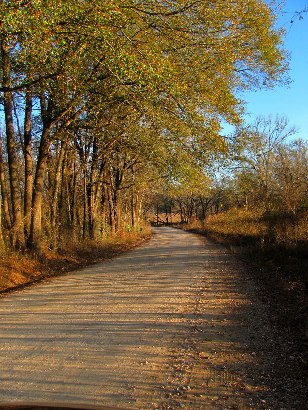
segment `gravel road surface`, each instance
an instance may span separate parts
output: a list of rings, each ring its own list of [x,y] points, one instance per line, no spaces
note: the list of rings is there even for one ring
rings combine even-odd
[[[296,381],[285,378],[281,381],[277,366],[281,352],[277,351],[267,309],[258,298],[255,286],[242,264],[224,248],[200,236],[168,227],[154,228],[154,237],[141,247],[112,260],[42,282],[20,291],[0,297],[0,404],[28,402],[65,403],[84,405],[104,405],[135,409],[301,409],[300,399],[293,391]]]

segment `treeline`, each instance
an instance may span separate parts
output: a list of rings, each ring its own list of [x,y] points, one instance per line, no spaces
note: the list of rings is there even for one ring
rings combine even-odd
[[[1,117],[0,150],[1,216],[0,231],[1,247],[40,250],[43,245],[54,247],[62,240],[92,239],[123,229],[135,229],[143,219],[145,202],[149,203],[153,191],[166,180],[174,181],[193,172],[201,172],[214,152],[226,150],[226,143],[220,135],[220,124],[222,120],[235,124],[239,123],[242,111],[242,102],[235,97],[238,90],[251,87],[271,86],[274,82],[283,81],[287,66],[282,45],[282,33],[274,28],[276,14],[266,3],[255,0],[219,1],[100,1],[45,0],[9,1],[1,0],[0,5],[0,39]]]
[[[221,156],[215,165],[219,171],[213,179],[196,180],[194,185],[177,186],[172,195],[166,198],[162,195],[159,206],[162,212],[173,209],[173,220],[184,223],[201,227],[219,235],[227,237],[235,242],[257,245],[264,248],[275,244],[287,248],[305,248],[307,253],[308,232],[308,144],[306,140],[294,139],[297,130],[289,125],[286,117],[258,117],[253,124],[238,127],[234,134],[228,138],[229,151],[227,157]]]

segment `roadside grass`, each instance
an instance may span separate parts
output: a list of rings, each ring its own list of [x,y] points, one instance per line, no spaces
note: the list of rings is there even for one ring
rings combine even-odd
[[[42,251],[39,255],[30,253],[11,251],[3,252],[0,256],[0,293],[8,292],[31,284],[53,276],[58,276],[67,272],[79,269],[89,265],[110,259],[139,245],[152,235],[149,227],[145,227],[139,232],[120,232],[116,235],[109,235],[105,238],[98,241],[90,240],[82,242],[62,242],[57,250],[51,250],[47,247],[43,247]]]
[[[286,331],[295,335],[306,344],[308,339],[307,298],[308,272],[308,211],[293,215],[266,214],[261,210],[233,209],[216,215],[212,215],[202,222],[195,221],[183,228],[200,233],[226,246],[234,253],[243,258],[250,265],[252,273],[261,290],[261,297],[270,304],[271,313],[275,320],[280,322]]]

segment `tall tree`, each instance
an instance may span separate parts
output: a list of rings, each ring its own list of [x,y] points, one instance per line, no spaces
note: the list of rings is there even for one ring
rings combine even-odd
[[[38,149],[35,158],[35,175],[33,185],[31,222],[28,245],[35,249],[41,248],[44,183],[50,150],[54,142],[61,139],[62,132],[90,117],[89,129],[102,129],[101,134],[93,133],[99,147],[111,128],[109,119],[120,128],[123,121],[126,129],[116,133],[123,142],[129,141],[130,146],[135,146],[137,153],[152,151],[146,156],[170,173],[180,167],[175,158],[186,158],[199,167],[208,159],[204,152],[225,148],[220,133],[220,120],[239,123],[242,111],[242,102],[235,96],[238,89],[249,87],[268,86],[282,79],[287,66],[280,32],[274,28],[275,15],[265,2],[257,0],[177,1],[105,1],[41,0],[25,2],[14,0],[9,2],[2,1],[0,14],[2,50],[1,64],[3,81],[0,90],[4,95],[6,110],[6,123],[10,172],[11,200],[14,211],[13,226],[22,226],[22,209],[16,188],[17,182],[14,172],[17,168],[16,148],[13,144],[14,122],[10,113],[15,91],[23,93],[26,102],[24,106],[26,123],[30,125],[30,92],[32,100],[40,109],[40,118],[36,133]],[[92,190],[88,204],[95,215],[95,192]],[[99,171],[94,166],[90,187],[94,190],[94,180],[98,180]],[[100,150],[99,154],[106,160],[112,150]],[[28,227],[28,205],[26,205],[27,214],[26,223]],[[143,136],[136,142],[136,135]],[[70,138],[74,139],[74,133],[70,132]],[[97,165],[102,158],[94,160]],[[27,204],[30,197],[27,189]]]
[[[253,190],[259,189],[261,202],[266,209],[270,209],[272,205],[273,185],[273,164],[277,151],[287,139],[296,133],[296,128],[289,125],[288,120],[284,117],[277,116],[276,118],[270,117],[258,117],[253,124],[238,128],[236,132],[234,141],[238,151],[239,166],[253,173],[256,183]]]
[[[10,183],[11,211],[12,215],[12,223],[10,229],[11,243],[13,247],[24,247],[23,219],[21,198],[19,186],[18,167],[17,151],[16,146],[13,113],[13,97],[11,89],[11,63],[10,50],[12,46],[6,36],[2,35],[0,39],[2,71],[3,97],[4,112],[6,128],[6,140],[8,160]]]

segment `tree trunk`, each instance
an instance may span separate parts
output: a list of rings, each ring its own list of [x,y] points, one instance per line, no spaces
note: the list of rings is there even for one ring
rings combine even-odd
[[[136,203],[135,199],[134,190],[132,191],[131,200],[131,222],[132,228],[135,228],[136,226]]]
[[[95,186],[97,181],[96,180],[96,172],[95,165],[92,165],[90,180],[87,191],[88,195],[88,216],[89,234],[91,239],[95,239],[96,225],[97,213],[96,196],[96,192]]]
[[[91,169],[89,199],[89,231],[91,239],[96,239],[97,234],[98,230],[98,211],[102,204],[101,202],[102,180],[105,168],[105,163],[103,160],[98,168],[98,160],[99,158],[97,154],[92,165]]]
[[[107,177],[107,183],[106,187],[107,191],[107,196],[109,208],[109,220],[111,231],[112,233],[116,233],[117,229],[117,208],[116,210],[117,204],[116,205],[117,197],[114,191],[113,193],[112,179],[110,171],[109,170]]]
[[[2,206],[3,198],[2,179],[4,180],[3,168],[2,149],[2,137],[0,134],[0,248],[3,249],[4,249],[5,245],[3,235],[3,224],[4,226],[2,219],[2,210],[5,208]]]
[[[5,88],[3,101],[4,105],[4,111],[6,126],[6,131],[7,147],[9,171],[11,199],[12,219],[12,223],[10,232],[11,238],[11,246],[19,248],[24,246],[24,237],[23,220],[20,189],[19,186],[19,170],[16,152],[15,135],[13,117],[13,97],[10,91],[10,78],[11,76],[10,65],[9,46],[2,39],[1,44],[2,70],[3,80],[3,87]]]
[[[134,188],[131,197],[131,208],[132,227],[134,228],[138,227],[140,223],[143,210],[143,201],[144,197],[143,193],[135,189]]]
[[[32,92],[28,91],[26,94],[25,115],[24,126],[24,145],[25,167],[25,194],[24,199],[25,229],[26,237],[29,236],[31,221],[32,194],[33,190],[33,169],[32,146],[32,135],[31,131],[32,125]]]
[[[30,249],[37,251],[41,250],[42,224],[42,215],[43,193],[44,178],[48,155],[50,144],[48,140],[49,131],[45,130],[43,133],[39,149],[38,157],[37,162],[32,201],[32,210],[30,232],[28,244]]]
[[[67,195],[69,199],[68,210],[69,210],[71,229],[70,228],[73,242],[74,241],[78,238],[79,239],[78,225],[77,210],[77,178],[76,163],[74,160],[73,165],[73,172],[71,188],[71,193],[70,191],[71,196]],[[67,181],[67,187],[69,186]]]
[[[87,173],[85,168],[84,172],[83,185],[83,194],[84,198],[83,211],[83,239],[86,239],[88,236],[89,229],[88,228],[88,203],[87,184]]]
[[[52,245],[55,246],[58,238],[58,230],[57,226],[58,218],[59,196],[60,187],[61,183],[61,176],[63,173],[63,162],[65,153],[66,143],[61,141],[60,153],[59,154],[55,176],[54,184],[52,192],[51,215],[50,217],[51,221],[51,235]]]
[[[116,225],[117,219],[116,205],[114,202],[114,197],[112,193],[111,187],[108,184],[107,188],[107,192],[109,208],[109,218],[111,231],[112,233],[116,233],[117,227]]]
[[[1,250],[4,249],[5,245],[3,237],[2,226],[2,211],[1,196],[0,197],[0,248]]]
[[[183,208],[182,201],[179,201],[180,213],[181,222],[183,225],[184,221],[184,217]]]
[[[2,218],[3,226],[7,229],[11,229],[11,218],[9,208],[8,192],[7,183],[5,176],[4,165],[2,150],[2,138],[0,138],[0,182],[1,188],[2,206],[3,214]]]

